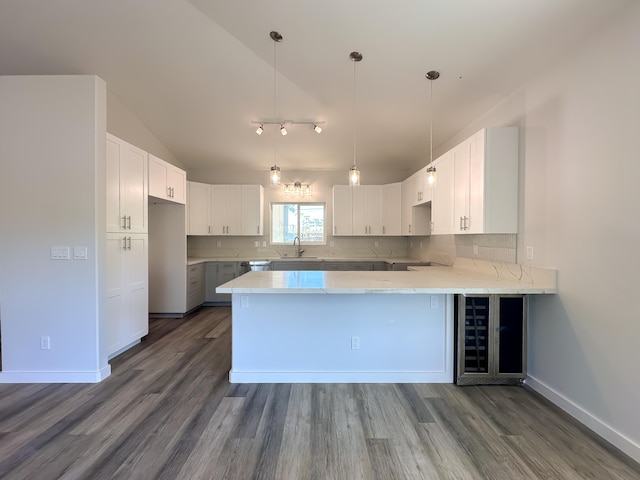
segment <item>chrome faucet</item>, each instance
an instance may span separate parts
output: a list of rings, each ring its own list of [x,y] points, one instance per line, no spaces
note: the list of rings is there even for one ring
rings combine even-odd
[[[295,246],[296,248],[296,257],[301,257],[301,256],[304,251],[300,249],[300,240],[299,236],[296,236],[293,241],[294,248]],[[297,239],[297,243],[296,245],[296,241]]]

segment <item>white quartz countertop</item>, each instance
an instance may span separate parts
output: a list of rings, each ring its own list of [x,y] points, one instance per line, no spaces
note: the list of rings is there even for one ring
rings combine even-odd
[[[216,288],[217,293],[279,294],[431,294],[453,293],[460,294],[556,294],[556,271],[552,270],[513,264],[500,264],[493,262],[472,262],[462,261],[451,267],[440,266],[412,267],[410,271],[252,271],[222,285]]]
[[[187,266],[210,262],[226,262],[271,261],[325,261],[348,262],[373,262],[377,261],[392,264],[405,264],[430,263],[427,261],[422,261],[414,258],[404,257],[336,257],[332,256],[326,257],[289,257],[285,256],[281,257],[266,256],[248,257],[243,256],[241,257],[191,257],[187,258]]]

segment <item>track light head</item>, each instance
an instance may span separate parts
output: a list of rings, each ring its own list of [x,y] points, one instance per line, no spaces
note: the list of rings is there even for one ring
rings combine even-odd
[[[319,134],[320,133],[322,132],[322,128],[317,124],[314,124],[313,128],[315,132]]]
[[[282,123],[281,126],[280,131],[282,136],[288,135],[286,134],[288,133],[284,125]]]
[[[264,131],[263,124],[260,124],[256,130],[256,134],[261,135],[263,132]]]

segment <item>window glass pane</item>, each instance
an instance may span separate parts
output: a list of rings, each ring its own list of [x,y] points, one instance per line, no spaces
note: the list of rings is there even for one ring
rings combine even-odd
[[[296,236],[300,237],[301,243],[325,243],[324,223],[325,221],[325,203],[271,203],[271,243],[276,244],[292,244]]]
[[[324,205],[320,204],[300,204],[300,238],[302,243],[324,243]]]
[[[272,204],[272,220],[271,231],[272,243],[292,243],[294,238],[298,235],[297,231],[298,217],[298,205],[288,203],[286,204]]]

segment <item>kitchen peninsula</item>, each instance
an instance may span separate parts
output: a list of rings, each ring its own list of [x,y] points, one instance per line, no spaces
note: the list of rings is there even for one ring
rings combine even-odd
[[[425,382],[451,383],[453,378],[453,294],[552,294],[556,292],[555,271],[520,265],[457,259],[452,266],[409,267],[416,270],[403,272],[309,271],[261,271],[250,272],[218,287],[218,293],[232,293],[232,366],[229,380],[236,383],[309,382]]]

